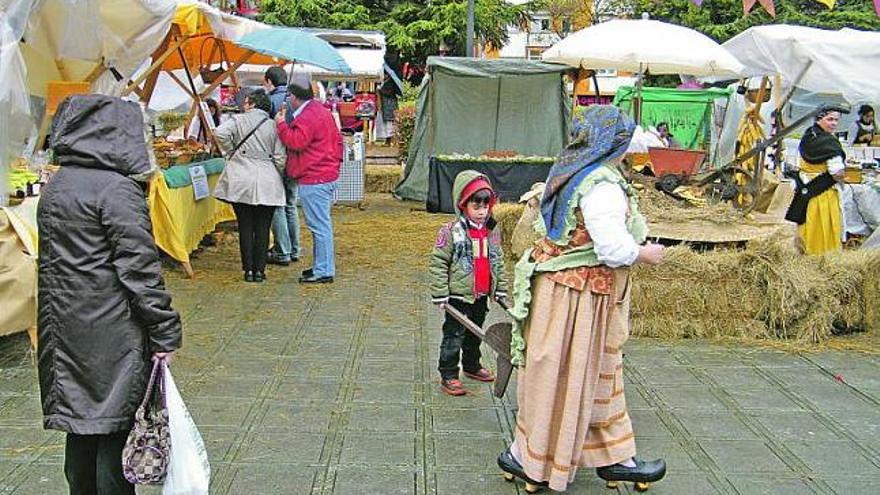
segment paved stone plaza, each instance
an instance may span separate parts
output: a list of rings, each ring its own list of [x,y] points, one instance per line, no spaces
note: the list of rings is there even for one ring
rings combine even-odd
[[[424,253],[444,217],[409,211],[409,206],[373,198],[365,211],[345,207],[335,210],[340,245],[336,284],[302,288],[295,280],[309,259],[287,268],[272,268],[266,285],[240,283],[236,245],[228,242],[209,249],[194,260],[198,278],[185,281],[177,270],[166,275],[177,308],[184,317],[185,343],[173,365],[174,375],[207,443],[212,463],[214,495],[289,494],[440,494],[485,495],[525,493],[522,484],[505,483],[494,461],[510,440],[516,406],[511,392],[505,400],[494,399],[489,386],[466,380],[469,396],[452,398],[438,392],[436,365],[441,316],[428,302]],[[743,345],[694,342],[672,343],[633,339],[626,349],[627,398],[642,455],[665,457],[670,467],[666,479],[650,487],[653,494],[880,494],[880,357],[848,351],[796,354]],[[0,495],[46,495],[67,493],[62,471],[63,435],[42,430],[36,376],[25,335],[0,338]],[[591,470],[581,470],[569,494],[611,493]],[[383,245],[381,231],[362,235],[364,223],[379,219],[392,226],[402,219]],[[415,250],[400,239],[408,232],[426,238]],[[393,268],[374,261],[390,254],[405,260]],[[496,305],[489,318],[502,318]]]

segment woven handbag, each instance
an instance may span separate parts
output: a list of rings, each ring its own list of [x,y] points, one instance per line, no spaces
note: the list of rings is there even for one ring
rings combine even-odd
[[[122,452],[123,475],[131,484],[150,485],[162,484],[166,478],[170,456],[170,438],[168,413],[165,401],[162,369],[165,365],[165,360],[155,360],[144,397],[135,414],[135,421]]]

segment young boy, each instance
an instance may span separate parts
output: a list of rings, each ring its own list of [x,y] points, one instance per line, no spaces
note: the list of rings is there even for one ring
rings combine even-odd
[[[483,325],[488,308],[488,298],[503,299],[508,295],[500,239],[500,227],[492,216],[492,210],[497,198],[487,177],[475,171],[468,170],[460,173],[454,183],[453,194],[457,218],[440,229],[429,266],[432,301],[444,312],[446,303],[457,309],[478,325]],[[459,359],[465,376],[483,382],[491,382],[495,379],[491,372],[481,365],[480,339],[469,331],[450,315],[446,313],[438,369],[441,375],[441,389],[449,395],[458,396],[467,394],[459,378]]]

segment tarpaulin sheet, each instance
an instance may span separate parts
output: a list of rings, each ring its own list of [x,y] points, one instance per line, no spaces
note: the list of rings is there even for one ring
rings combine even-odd
[[[522,155],[556,156],[565,143],[570,117],[570,101],[565,91],[562,74],[567,68],[560,65],[518,60],[482,60],[445,57],[429,57],[428,62],[429,77],[420,90],[414,135],[411,141],[404,178],[394,192],[399,198],[424,201],[428,193],[429,160],[432,155],[463,153],[477,156],[492,150],[512,151]]]
[[[122,78],[119,82],[111,72],[105,72],[91,85],[95,93],[116,94],[125,87],[127,80],[157,48],[168,32],[177,4],[176,0],[6,0],[18,5],[14,10],[26,18],[21,48],[28,66],[28,83],[31,94],[45,97],[48,81],[82,81],[102,64],[115,69]]]
[[[835,31],[788,25],[768,25],[749,28],[723,44],[745,67],[743,75],[748,77],[781,75],[784,87],[790,86],[811,60],[812,64],[798,84],[798,88],[818,93],[838,94],[851,104],[880,101],[880,82],[875,71],[868,68],[880,66],[880,33],[846,29]]]
[[[32,128],[30,116],[29,99],[26,84],[26,68],[24,60],[19,49],[19,44],[10,17],[0,11],[0,80],[0,206],[5,205],[8,168],[12,161],[20,155]]]
[[[668,123],[670,132],[684,147],[691,149],[707,149],[715,99],[728,99],[732,91],[725,89],[682,90],[667,88],[643,87],[641,91],[642,104],[641,109],[642,126],[655,126],[662,122]],[[631,113],[634,87],[620,87],[615,98],[613,104]]]
[[[248,33],[269,28],[268,25],[243,17],[226,14],[211,6],[200,2],[180,2],[173,16],[173,22],[180,30],[181,34],[192,37],[181,47],[190,70],[195,70],[202,66],[215,68],[223,61],[222,54],[216,42],[220,39],[229,62],[233,63],[243,58],[250,51],[236,46],[233,42]],[[274,65],[280,62],[275,58],[254,53],[247,61],[251,64],[262,65]],[[175,53],[165,60],[162,67],[164,71],[184,68],[179,54]]]
[[[211,196],[198,201],[194,199],[192,186],[172,189],[166,184],[164,174],[157,174],[150,182],[148,201],[154,237],[157,247],[179,262],[190,262],[189,254],[196,248],[203,237],[212,231],[218,223],[235,219],[231,205],[215,199]],[[209,188],[213,192],[220,175],[210,175],[208,179]]]

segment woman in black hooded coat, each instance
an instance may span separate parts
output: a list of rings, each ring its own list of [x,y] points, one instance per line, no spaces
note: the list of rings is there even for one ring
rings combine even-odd
[[[152,359],[164,357],[181,346],[181,321],[164,286],[143,189],[133,177],[151,171],[141,110],[135,103],[100,95],[70,97],[60,108],[54,120],[50,143],[61,168],[44,190],[38,208],[39,233],[38,330],[39,377],[45,428],[66,431],[65,473],[72,495],[134,495],[134,487],[122,476],[121,453],[137,407],[144,394]]]

